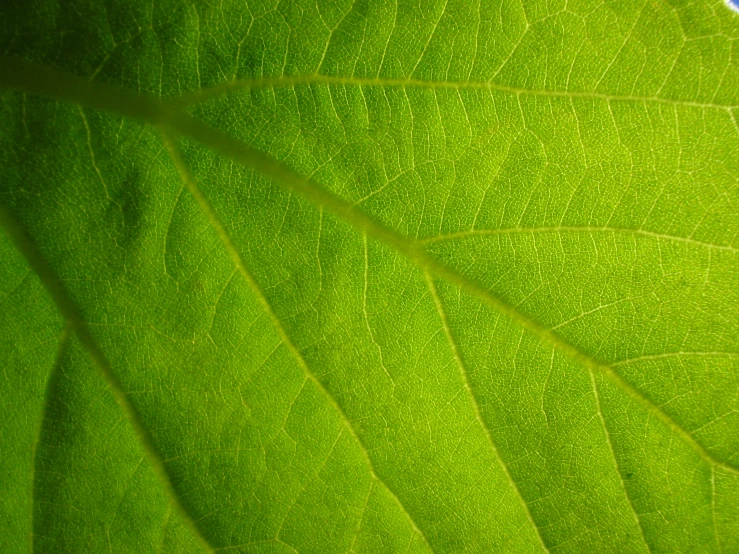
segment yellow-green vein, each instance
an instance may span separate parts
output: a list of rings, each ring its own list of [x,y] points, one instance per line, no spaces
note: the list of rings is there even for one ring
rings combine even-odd
[[[467,370],[463,362],[456,342],[452,334],[442,302],[433,279],[428,273],[424,271],[424,276],[438,313],[451,351],[463,381],[463,385],[470,399],[476,418],[483,430],[493,451],[494,455],[507,478],[516,496],[520,502],[532,527],[544,551],[549,552],[543,538],[530,510],[529,505],[523,497],[505,462],[499,452],[488,426],[484,420],[477,399],[470,382]]]
[[[553,98],[577,98],[616,101],[647,102],[704,109],[730,110],[738,106],[674,99],[654,96],[616,95],[595,92],[535,89],[526,89],[493,82],[431,81],[407,78],[370,78],[322,75],[314,73],[305,75],[231,80],[184,95],[172,101],[172,106],[180,108],[206,101],[230,92],[275,87],[287,87],[313,85],[336,86],[369,86],[459,90],[466,89],[495,91],[503,93]]]
[[[419,239],[420,243],[427,244],[479,237],[515,234],[558,233],[562,232],[579,233],[608,233],[634,235],[664,240],[674,241],[712,249],[721,250],[735,253],[739,252],[739,248],[729,245],[721,245],[679,236],[653,232],[648,230],[603,226],[553,226],[549,227],[519,227],[492,229],[483,229],[463,231]]]
[[[579,350],[554,332],[496,296],[487,288],[442,264],[425,251],[421,242],[405,237],[381,224],[344,199],[325,189],[271,157],[254,149],[244,142],[212,127],[186,114],[178,112],[151,98],[125,93],[114,88],[14,58],[0,56],[0,83],[22,91],[100,109],[141,120],[197,142],[222,155],[261,173],[315,205],[323,208],[359,231],[393,248],[413,262],[421,269],[458,287],[500,313],[504,314],[524,328],[582,365],[607,377],[636,402],[652,413],[679,436],[708,463],[721,467],[733,474],[739,474],[739,469],[714,457],[669,415],[614,371],[612,367]]]
[[[163,135],[164,143],[185,186],[194,198],[223,244],[233,263],[249,286],[271,322],[282,342],[291,353],[306,376],[323,395],[340,417],[345,426],[359,446],[363,456],[374,479],[383,484],[407,518],[416,532],[421,536],[433,553],[433,548],[424,533],[419,529],[414,520],[396,494],[378,474],[366,446],[352,424],[344,410],[307,364],[303,356],[287,334],[280,320],[258,284],[251,274],[229,234],[212,206],[200,189],[184,161],[172,136],[165,131]]]
[[[602,409],[599,390],[597,384],[595,373],[591,370],[589,374],[592,385],[597,414],[600,420],[616,471],[619,478],[620,487],[627,501],[635,519],[636,524],[639,529],[641,537],[646,547],[647,551],[652,552],[645,535],[641,520],[638,514],[626,487],[613,445],[610,432],[605,420]]]

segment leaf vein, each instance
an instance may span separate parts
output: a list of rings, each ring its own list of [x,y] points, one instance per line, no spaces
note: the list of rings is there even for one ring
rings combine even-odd
[[[528,519],[534,530],[544,551],[549,552],[539,528],[534,519],[529,506],[512,476],[508,467],[500,453],[489,429],[482,416],[478,401],[470,382],[468,372],[460,354],[459,349],[450,328],[445,310],[433,279],[428,273],[424,272],[425,278],[439,316],[450,348],[463,381],[463,385],[471,402],[475,416],[483,430],[498,462],[509,482],[516,496],[524,509]]]
[[[551,226],[549,227],[517,227],[493,229],[486,229],[470,230],[444,234],[426,238],[418,239],[419,244],[430,244],[445,241],[464,239],[474,237],[517,234],[555,233],[566,232],[579,233],[620,233],[681,242],[698,246],[735,253],[739,252],[739,248],[729,245],[722,245],[680,236],[654,232],[649,230],[604,226]]]
[[[122,411],[129,421],[165,491],[178,508],[185,523],[208,552],[212,552],[213,548],[197,526],[174,488],[161,456],[155,447],[153,438],[143,423],[139,414],[112,368],[102,349],[93,336],[75,304],[61,280],[38,250],[32,239],[8,209],[0,203],[0,224],[44,285],[61,313],[75,332],[81,345],[107,382],[110,390]]]
[[[372,476],[378,481],[383,484],[407,518],[416,532],[421,536],[432,551],[434,550],[424,533],[420,530],[414,520],[397,495],[378,474],[367,448],[361,439],[344,410],[308,365],[300,351],[294,344],[285,330],[280,320],[258,284],[249,271],[242,257],[214,209],[200,189],[181,156],[172,136],[164,131],[163,136],[168,151],[186,187],[193,196],[219,237],[237,269],[250,287],[279,336],[307,377],[323,395],[340,417],[344,425],[356,441],[365,460]]]
[[[42,405],[42,412],[41,419],[32,448],[32,460],[30,476],[30,501],[29,536],[29,552],[34,553],[34,548],[33,544],[34,536],[34,515],[36,502],[35,485],[35,478],[37,471],[37,456],[38,448],[43,430],[43,424],[47,416],[51,397],[51,392],[61,370],[61,365],[62,359],[70,343],[72,328],[69,323],[66,322],[58,340],[57,353],[46,383]]]
[[[620,487],[626,499],[640,532],[641,537],[645,545],[648,552],[652,552],[645,535],[641,520],[637,511],[628,492],[623,476],[613,445],[610,432],[605,420],[601,405],[600,396],[594,372],[591,370],[589,373],[593,390],[596,406],[596,410],[602,426],[615,469],[619,479]]]
[[[409,78],[368,78],[310,74],[294,76],[267,77],[226,81],[179,97],[171,101],[172,106],[180,108],[207,101],[227,93],[263,88],[319,85],[330,86],[368,86],[414,88],[427,89],[488,90],[509,94],[535,96],[549,98],[571,98],[594,99],[608,101],[646,102],[703,109],[715,109],[731,111],[739,106],[726,104],[708,103],[654,96],[619,95],[594,92],[536,89],[527,89],[486,81],[432,81]]]

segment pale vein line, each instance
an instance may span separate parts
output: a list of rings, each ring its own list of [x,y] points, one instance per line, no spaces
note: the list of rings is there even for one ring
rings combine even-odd
[[[452,334],[442,302],[433,279],[428,272],[424,272],[424,276],[438,312],[446,337],[462,379],[464,387],[471,401],[475,416],[486,436],[497,460],[508,480],[516,496],[523,507],[529,522],[532,526],[544,551],[549,552],[538,527],[533,518],[528,504],[522,495],[499,451],[488,426],[483,419],[477,398],[472,388],[467,370],[463,362],[455,339]]]
[[[366,326],[373,344],[374,344],[378,353],[381,368],[390,380],[393,385],[393,389],[395,386],[395,382],[388,370],[384,362],[384,358],[381,346],[377,341],[374,333],[370,324],[369,316],[367,308],[367,295],[369,280],[369,250],[367,242],[367,235],[363,234],[364,260],[364,273],[363,296],[363,313]]]
[[[640,296],[636,297],[627,297],[616,300],[581,313],[550,328],[553,331],[571,324],[585,317],[606,309],[610,308],[621,303],[637,300],[643,298]],[[525,301],[525,300],[519,303],[521,306]]]
[[[167,531],[169,524],[172,512],[172,503],[168,502],[164,520],[162,526],[162,538],[157,550],[157,554],[161,554],[164,549],[164,545],[166,541]]]
[[[13,294],[14,294],[23,287],[26,282],[33,273],[32,271],[28,271],[24,276],[18,283],[18,284],[11,289],[7,294],[0,299],[0,306],[2,306],[7,300],[11,298]]]
[[[50,372],[47,378],[42,406],[41,417],[35,439],[32,446],[32,459],[30,479],[30,499],[29,540],[29,552],[33,554],[35,497],[35,478],[37,471],[37,457],[38,447],[51,400],[52,389],[54,388],[59,377],[63,357],[69,345],[72,332],[72,326],[66,322],[58,341],[58,347],[56,356]]]
[[[738,135],[739,135],[739,123],[734,113],[734,108],[731,108],[728,110]]]
[[[652,551],[646,538],[641,520],[638,514],[630,496],[627,490],[613,445],[610,432],[605,420],[602,409],[599,392],[594,372],[591,370],[589,373],[596,403],[596,410],[601,423],[617,474],[619,478],[620,487],[630,507],[636,523],[640,531],[641,536],[648,552]]]
[[[86,133],[88,150],[90,157],[92,166],[97,176],[103,187],[107,199],[112,200],[107,184],[97,164],[95,154],[92,145],[92,140],[90,127],[82,106],[78,106],[78,110],[82,119]]]
[[[354,428],[349,418],[333,396],[309,367],[303,356],[287,334],[280,320],[258,284],[251,274],[228,232],[210,203],[198,186],[181,156],[178,148],[171,136],[164,131],[163,138],[168,151],[185,186],[193,196],[227,251],[232,261],[253,292],[271,322],[282,342],[294,357],[306,376],[323,395],[340,417],[344,425],[357,443],[373,478],[383,484],[407,518],[413,528],[424,540],[433,553],[434,550],[425,535],[418,527],[408,511],[395,493],[389,486],[378,474],[366,446]]]
[[[438,27],[445,14],[448,7],[448,0],[444,0],[444,5],[438,18],[434,24],[421,52],[414,66],[410,71],[410,75],[413,75],[421,62],[422,62],[427,53],[430,44],[438,31]]]
[[[187,94],[173,100],[172,105],[180,108],[209,100],[230,92],[273,87],[289,87],[305,85],[401,87],[431,89],[465,89],[494,91],[511,94],[555,98],[573,98],[594,99],[606,101],[616,101],[647,102],[704,109],[730,110],[738,106],[656,97],[629,95],[615,95],[595,92],[527,89],[491,82],[473,82],[433,81],[399,78],[367,78],[313,74],[294,76],[272,77],[228,81]]]
[[[375,480],[373,479],[370,484],[367,496],[361,514],[358,525],[357,530],[351,545],[348,551],[354,553],[354,547],[359,536],[361,534],[362,526],[366,512],[372,492],[374,486]]]
[[[219,548],[215,551],[220,552],[224,552],[232,550],[238,550],[254,546],[270,545],[275,543],[280,544],[284,546],[296,554],[300,554],[294,547],[278,538],[276,539],[269,539],[247,543],[235,545]]]
[[[256,150],[243,141],[216,129],[186,114],[172,110],[157,100],[144,96],[127,93],[106,85],[79,78],[67,73],[11,57],[0,56],[0,83],[21,91],[103,110],[140,120],[174,132],[260,173],[315,205],[324,208],[356,229],[393,248],[424,270],[449,282],[515,322],[586,368],[591,368],[606,376],[636,402],[653,414],[678,435],[709,464],[714,464],[733,474],[739,474],[738,469],[714,457],[674,420],[658,406],[614,371],[612,367],[581,351],[534,319],[497,297],[485,287],[439,262],[421,249],[421,242],[406,237],[384,226],[341,197],[325,189],[268,155]]]
[[[122,411],[129,421],[164,489],[178,508],[185,523],[200,542],[206,551],[213,552],[212,548],[189,514],[173,486],[160,455],[154,445],[153,437],[144,425],[138,412],[132,403],[102,350],[91,333],[87,324],[83,319],[77,307],[62,282],[39,251],[31,238],[5,206],[0,203],[0,223],[16,247],[39,277],[62,314],[74,330],[81,345],[106,381],[110,390]]]
[[[739,248],[728,245],[719,245],[690,238],[654,232],[642,229],[638,229],[604,226],[552,226],[548,227],[519,227],[492,229],[471,230],[434,236],[417,240],[423,244],[429,244],[446,241],[475,237],[516,234],[572,232],[595,233],[601,232],[620,233],[674,241],[735,253],[739,252]]]
[[[135,476],[139,470],[146,457],[142,456],[137,464],[124,483],[124,486],[113,513],[111,520],[105,527],[105,531],[110,554],[113,554],[113,550],[110,533],[112,527],[116,520],[119,509],[124,500],[127,493]]]
[[[618,361],[611,364],[612,367],[649,360],[655,360],[683,356],[714,357],[739,357],[739,352],[721,351],[710,352],[708,351],[680,351],[674,352],[651,355],[646,355],[627,359]]]
[[[296,554],[300,554],[299,553],[294,547],[278,538],[276,538],[274,542],[284,545],[286,547]]]
[[[723,554],[723,547],[721,541],[720,536],[717,525],[716,518],[716,506],[715,501],[716,497],[715,484],[715,469],[713,466],[711,469],[711,504],[712,518],[713,528],[718,548],[720,554]]]
[[[316,479],[321,480],[320,475],[323,471],[330,460],[337,445],[343,435],[344,429],[341,429],[335,439],[325,458],[313,473],[313,475],[307,475],[302,487],[297,493],[284,515],[273,540],[279,540],[285,524],[288,520],[293,510],[300,500],[302,495],[307,491],[311,484],[313,484]]]

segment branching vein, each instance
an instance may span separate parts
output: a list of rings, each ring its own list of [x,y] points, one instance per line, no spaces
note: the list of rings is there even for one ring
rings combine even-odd
[[[477,399],[470,382],[467,370],[463,362],[456,342],[451,331],[443,304],[432,277],[428,273],[424,274],[430,292],[436,307],[452,353],[461,375],[465,389],[471,401],[475,415],[485,434],[494,453],[516,496],[523,507],[529,522],[532,526],[543,550],[549,552],[540,531],[539,527],[534,520],[528,504],[522,495],[505,462],[499,452],[488,426],[484,420]]]
[[[255,295],[271,322],[282,342],[291,353],[306,376],[323,395],[341,418],[344,425],[358,444],[369,469],[374,479],[383,484],[408,519],[415,531],[421,536],[432,551],[434,551],[423,532],[419,529],[414,520],[396,494],[389,486],[385,480],[378,475],[367,448],[343,409],[321,381],[310,368],[299,350],[292,341],[274,310],[249,270],[235,244],[209,201],[202,192],[190,172],[181,155],[173,137],[165,132],[163,136],[166,147],[187,189],[193,196],[223,244],[234,264]]]
[[[37,274],[60,311],[76,334],[81,345],[105,379],[115,399],[137,435],[145,453],[166,492],[178,508],[183,519],[207,552],[212,552],[212,548],[182,502],[181,498],[173,486],[161,456],[155,446],[152,435],[143,422],[139,413],[130,400],[122,384],[113,370],[102,349],[93,336],[61,280],[49,265],[25,230],[6,207],[0,203],[0,224],[30,266]]]
[[[717,458],[696,441],[677,421],[614,371],[614,367],[606,364],[583,352],[538,322],[497,297],[488,289],[441,263],[424,250],[424,243],[406,237],[382,225],[350,203],[241,141],[167,105],[145,96],[129,94],[108,86],[15,58],[0,57],[0,85],[137,119],[161,128],[174,136],[189,138],[214,151],[265,175],[284,187],[349,224],[362,233],[391,247],[417,265],[423,272],[452,284],[496,311],[507,316],[523,328],[579,363],[585,369],[604,376],[618,386],[629,397],[659,419],[709,464],[736,475],[739,469]],[[0,220],[21,251],[46,285],[64,316],[70,321],[81,342],[111,386],[118,401],[134,426],[167,488],[173,490],[147,432],[113,372],[102,351],[93,338],[59,279],[48,266],[25,233],[5,208],[0,211]],[[192,182],[187,185],[219,234],[234,262],[256,293],[279,333],[306,373],[342,416],[348,428],[361,446],[372,473],[377,474],[364,446],[341,408],[306,365],[300,353],[290,341],[268,302],[250,275],[233,243],[208,202],[191,179],[178,154],[174,158],[182,175]],[[733,252],[738,250],[732,246],[703,243],[682,237],[672,237],[641,230],[609,230],[634,233],[698,244]],[[380,79],[374,82],[351,79],[334,79],[323,84],[384,85],[411,85],[406,81],[394,83]],[[657,102],[728,109],[724,106],[672,101],[654,98]],[[546,95],[601,97],[593,94],[541,92]],[[274,86],[288,83],[263,80],[260,86]],[[636,98],[602,96],[610,100],[627,100]],[[510,89],[518,94],[539,94],[535,92]],[[172,138],[168,138],[170,150],[174,151]],[[487,234],[500,233],[506,230],[490,230]],[[489,84],[481,84],[480,88],[495,88]],[[458,89],[460,83],[448,84]],[[181,501],[172,493],[179,507]],[[435,87],[448,86],[436,82]]]
[[[37,453],[44,422],[48,414],[52,391],[58,379],[61,369],[62,360],[69,346],[72,333],[72,328],[70,324],[66,323],[63,329],[58,342],[57,353],[52,367],[47,379],[42,407],[42,416],[35,440],[32,449],[32,462],[30,480],[30,507],[31,511],[30,515],[29,536],[30,552],[34,552],[34,516],[36,495],[35,492],[35,478],[37,471]]]

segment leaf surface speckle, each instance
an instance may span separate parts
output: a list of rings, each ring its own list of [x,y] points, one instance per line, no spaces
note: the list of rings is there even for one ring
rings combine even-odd
[[[23,2],[11,0],[0,9],[0,248],[0,412],[0,474],[0,547],[5,552],[724,552],[739,551],[739,210],[739,20],[720,0],[700,2],[389,2],[369,0],[320,2]]]

